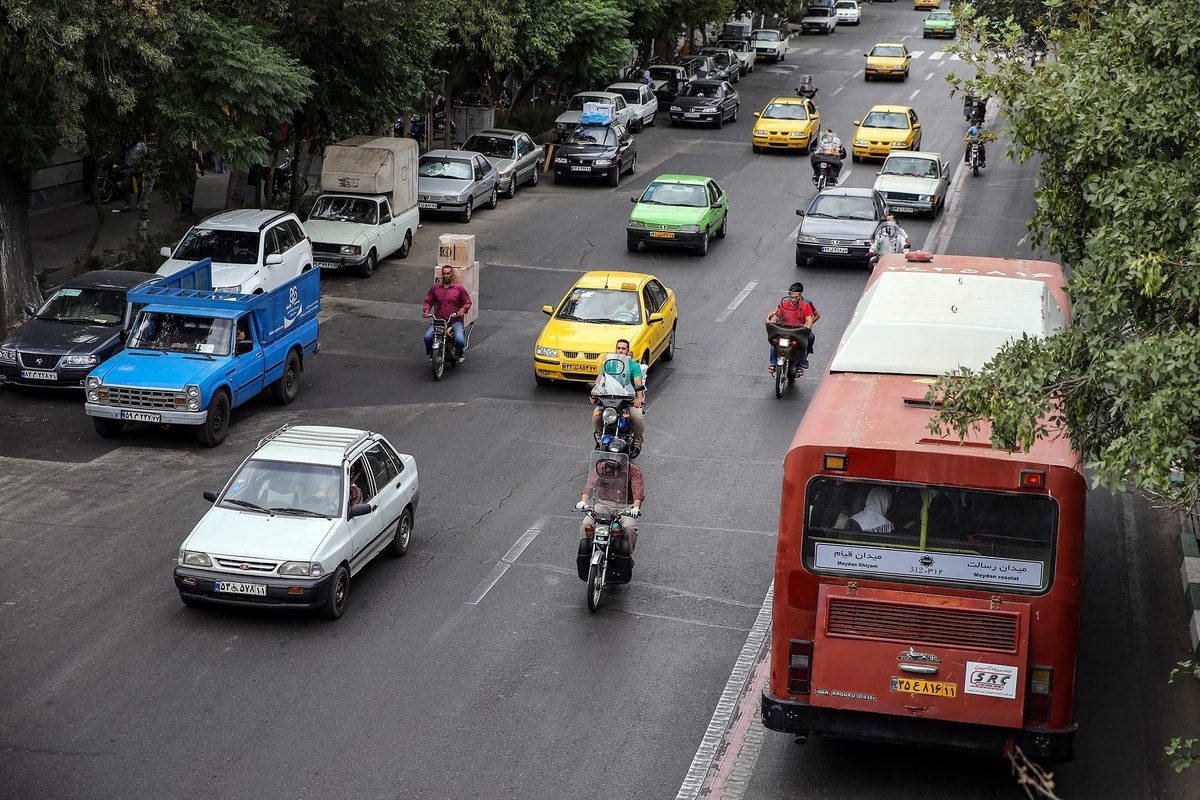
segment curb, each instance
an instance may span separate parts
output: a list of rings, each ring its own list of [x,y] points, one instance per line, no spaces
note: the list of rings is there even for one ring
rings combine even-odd
[[[1194,652],[1200,645],[1200,540],[1200,511],[1193,509],[1180,513],[1181,529],[1180,537],[1182,554],[1181,575],[1189,617],[1189,631]]]

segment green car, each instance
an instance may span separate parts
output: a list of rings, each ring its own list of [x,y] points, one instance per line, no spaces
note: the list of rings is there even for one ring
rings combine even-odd
[[[956,37],[956,24],[953,13],[949,11],[933,11],[925,17],[923,38],[931,38],[936,36]]]
[[[727,230],[727,199],[725,191],[712,178],[690,175],[662,175],[650,183],[641,195],[630,198],[636,204],[627,226],[627,245],[630,252],[636,252],[642,243],[690,248],[702,256],[707,253],[710,237],[724,238]]]

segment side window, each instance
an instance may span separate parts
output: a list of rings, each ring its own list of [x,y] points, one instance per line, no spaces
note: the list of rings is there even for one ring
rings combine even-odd
[[[615,99],[616,107],[618,111],[622,110],[626,108],[626,104],[624,98],[618,95]]]
[[[299,243],[307,238],[307,236],[296,220],[289,220],[284,224],[286,224],[295,243]]]
[[[720,194],[715,183],[709,182],[707,186],[708,190],[710,205],[715,204],[720,198]]]
[[[236,323],[236,329],[235,338],[237,342],[246,341],[253,342],[253,328],[251,324],[249,314],[238,319]]]
[[[648,286],[643,288],[642,296],[647,316],[658,311],[658,307],[653,298]]]
[[[285,223],[276,227],[276,232],[281,252],[285,252],[293,247],[298,243],[298,239],[294,235],[289,225]]]
[[[481,180],[484,176],[485,172],[482,161],[481,159],[477,158],[474,161],[474,172],[475,180]]]
[[[528,154],[529,150],[524,138],[518,138],[516,145],[516,150],[518,158],[523,157]]]
[[[351,476],[348,503],[350,504],[367,502],[375,495],[363,458],[360,457],[353,462],[350,472]]]
[[[668,296],[665,287],[655,279],[648,282],[647,287],[650,291],[651,295],[655,298],[657,308],[662,309],[666,304],[668,300]]]
[[[381,440],[379,443],[392,460],[395,470],[395,474],[398,475],[404,471],[404,462],[392,447],[385,441]]]
[[[390,206],[386,198],[379,203],[379,214],[380,224],[386,223],[392,221],[392,215],[390,210]]]
[[[909,110],[910,124],[914,124],[918,122],[918,118],[914,110]]]
[[[266,231],[264,235],[265,236],[263,256],[282,254],[286,248],[281,248],[277,235],[278,228],[274,227]]]
[[[375,443],[364,452],[364,458],[374,479],[374,485],[380,490],[387,485],[396,474],[390,458],[384,451],[379,443]]]

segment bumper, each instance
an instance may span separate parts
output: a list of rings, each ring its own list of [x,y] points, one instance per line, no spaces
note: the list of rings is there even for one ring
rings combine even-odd
[[[702,243],[703,234],[699,232],[694,233],[673,231],[655,231],[647,229],[626,228],[628,241],[653,245],[685,247],[697,247]],[[654,233],[670,233],[670,236],[655,236]]]
[[[885,158],[895,150],[900,151],[911,149],[906,146],[898,146],[891,143],[883,143],[883,144],[864,146],[852,145],[852,154],[860,158]]]
[[[775,135],[759,136],[755,135],[751,137],[753,146],[764,148],[783,149],[805,149],[810,143],[811,136],[794,137],[788,136]]]
[[[929,37],[939,37],[956,38],[956,29],[932,29],[926,28],[924,31],[924,36]]]
[[[315,580],[256,577],[178,567],[174,568],[174,582],[181,595],[215,605],[255,608],[271,607],[304,610],[314,609],[323,605],[328,597],[336,571]],[[235,580],[245,583],[261,584],[266,586],[266,595],[247,595],[215,592],[215,582],[220,580]],[[293,593],[288,589],[300,589]]]
[[[779,54],[777,51],[773,52],[769,51],[756,51],[756,59],[768,59],[772,61],[779,61]]]
[[[928,201],[908,200],[890,200],[885,197],[885,203],[890,210],[897,212],[920,213],[925,213],[931,211],[934,207],[934,203]]]
[[[1063,762],[1073,759],[1076,725],[1060,730],[1048,730],[1035,728],[1013,729],[941,720],[921,719],[882,714],[826,708],[774,697],[767,691],[763,691],[761,713],[764,726],[771,730],[802,735],[817,734],[835,737],[897,744],[912,745],[1000,756],[1010,741],[1021,747],[1025,754],[1037,760]]]
[[[125,408],[99,403],[87,402],[84,407],[88,416],[127,421],[148,422],[152,424],[169,424],[198,426],[205,423],[207,416],[207,410],[189,411],[146,410]]]
[[[671,122],[702,123],[714,124],[723,116],[723,112],[719,111],[714,113],[706,114],[698,112],[679,112],[671,111],[670,116]]]
[[[876,77],[903,77],[905,73],[905,67],[865,67],[865,75]]]
[[[424,201],[418,202],[418,209],[420,213],[459,213],[466,207],[466,202],[446,202],[440,201],[436,202]]]
[[[87,375],[95,366],[91,366],[79,369],[68,369],[58,368],[44,371],[45,374],[55,374],[56,379],[25,377],[22,373],[30,372],[15,365],[0,365],[0,383],[6,383],[21,386],[66,389],[82,389]]]
[[[561,362],[556,360],[535,356],[534,363],[536,377],[554,380],[593,383],[599,370],[599,364],[584,362]]]
[[[825,25],[812,25],[806,26],[802,25],[800,31],[802,35],[811,34],[825,34],[830,32],[829,26]]]
[[[620,168],[616,166],[600,167],[576,165],[569,166],[555,166],[555,176],[564,177],[590,178],[603,177],[608,177]]]
[[[825,261],[834,261],[850,263],[865,264],[869,259],[869,246],[848,246],[844,247],[828,245],[801,243],[797,243],[797,256]],[[837,250],[844,250],[847,252],[837,252]]]
[[[313,259],[315,265],[321,268],[336,269],[346,267],[362,265],[367,259],[367,254],[359,255],[348,255],[325,253],[314,253]]]

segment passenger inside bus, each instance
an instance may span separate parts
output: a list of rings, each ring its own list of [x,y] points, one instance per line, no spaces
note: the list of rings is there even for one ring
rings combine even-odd
[[[850,518],[846,527],[850,530],[887,533],[894,529],[893,523],[885,516],[891,502],[891,493],[885,487],[873,487],[869,492],[863,510],[854,515]]]

